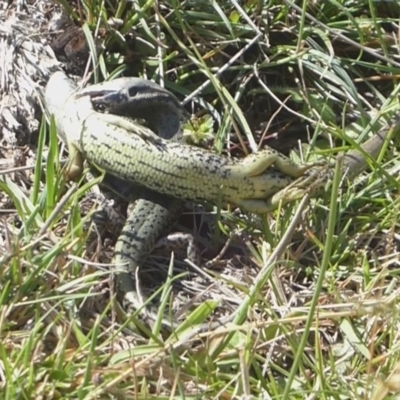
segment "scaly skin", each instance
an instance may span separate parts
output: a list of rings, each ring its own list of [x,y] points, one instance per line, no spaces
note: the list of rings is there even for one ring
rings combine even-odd
[[[124,198],[130,201],[132,207],[128,207],[128,216],[121,233],[116,243],[112,263],[115,269],[115,278],[116,292],[125,309],[133,311],[140,310],[141,315],[150,323],[156,319],[158,313],[147,307],[143,308],[143,300],[138,295],[136,285],[136,270],[145,263],[146,259],[155,246],[158,238],[177,222],[184,206],[183,201],[169,196],[160,194],[114,177],[106,175],[105,184],[115,192],[124,194]],[[158,90],[158,86],[154,84],[154,90],[149,83],[145,87],[149,89],[147,97],[149,105],[133,107],[129,102],[115,96],[108,102],[92,101],[96,107],[112,113],[134,118],[144,119],[155,132],[164,139],[183,140],[180,129],[181,120],[187,116],[181,114],[178,102],[173,95],[167,92]],[[108,89],[107,84],[98,84],[79,91],[78,96],[88,95],[93,98],[107,93],[111,90],[115,93],[119,93],[128,86],[117,87],[113,86]],[[138,85],[143,80],[133,79]],[[122,78],[115,81],[117,84],[126,78]],[[157,114],[154,113],[154,107],[158,110]],[[166,320],[164,325],[170,325]],[[128,91],[132,96],[132,90]],[[166,93],[170,96],[169,100]]]
[[[173,94],[153,82],[138,78],[117,78],[115,80],[89,86],[81,90],[77,93],[77,97],[89,96],[97,109],[105,110],[110,114],[118,115],[135,119],[139,118],[145,120],[150,129],[164,139],[169,139],[176,135],[180,130],[181,122],[187,120],[190,116],[181,106],[179,102]]]
[[[54,115],[60,136],[67,142],[71,159],[68,173],[72,177],[81,175],[84,159],[113,175],[139,184],[160,193],[183,199],[195,201],[206,201],[216,204],[232,203],[250,212],[263,213],[269,212],[277,206],[271,200],[271,196],[286,187],[314,164],[298,165],[272,149],[264,150],[237,161],[214,154],[206,150],[166,140],[157,136],[154,132],[132,121],[115,115],[94,112],[89,96],[70,96],[74,85],[62,72],[56,72],[50,79],[46,87],[45,99],[49,113]],[[136,101],[144,103],[146,96],[140,97],[140,89]],[[153,111],[157,115],[157,107]],[[272,164],[276,169],[271,169]]]
[[[116,269],[115,276],[116,291],[120,300],[126,309],[134,311],[139,310],[144,317],[153,322],[156,317],[156,313],[147,308],[143,308],[143,302],[138,295],[136,288],[135,281],[136,269],[142,266],[146,259],[153,249],[158,239],[162,233],[166,232],[168,228],[176,222],[182,212],[183,206],[182,201],[163,195],[147,191],[145,196],[142,197],[134,203],[134,207],[130,211],[121,233],[116,243],[112,263]]]

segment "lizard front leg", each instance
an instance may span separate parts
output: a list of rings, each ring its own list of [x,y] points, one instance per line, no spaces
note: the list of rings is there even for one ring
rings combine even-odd
[[[66,180],[69,181],[75,181],[79,179],[82,175],[84,167],[84,158],[82,154],[79,150],[74,144],[69,142],[68,147],[69,155],[68,160],[63,172]]]

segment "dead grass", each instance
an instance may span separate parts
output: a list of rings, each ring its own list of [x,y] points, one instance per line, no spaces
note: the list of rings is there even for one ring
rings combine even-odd
[[[308,204],[300,202],[262,217],[189,205],[178,228],[196,234],[205,261],[215,258],[229,239],[229,245],[220,260],[206,268],[192,269],[183,262],[184,254],[154,253],[143,270],[143,279],[155,283],[161,315],[169,303],[171,312],[181,314],[182,324],[173,334],[161,335],[159,325],[140,333],[111,299],[108,265],[117,233],[98,234],[90,228],[91,217],[104,199],[96,190],[96,181],[66,189],[63,185],[56,133],[42,122],[37,141],[26,124],[18,128],[13,149],[8,146],[3,124],[0,228],[0,385],[3,399],[175,398],[196,399],[395,399],[399,394],[399,231],[399,156],[397,139],[390,143],[370,171],[346,186],[330,185],[325,194]],[[268,144],[306,161],[317,157],[328,159],[360,142],[384,127],[399,112],[399,5],[395,2],[305,2],[280,2],[192,1],[102,2],[93,0],[81,4],[65,3],[77,26],[86,23],[85,33],[96,32],[96,40],[88,40],[94,81],[121,74],[153,78],[175,93],[196,117],[207,138],[212,131],[214,151],[240,156]],[[195,336],[196,326],[238,310],[234,322]],[[36,152],[34,168],[24,170]],[[116,212],[124,213],[124,204],[117,201]],[[299,150],[298,141],[310,143]],[[10,17],[1,7],[2,18]],[[78,71],[82,63],[69,67]]]

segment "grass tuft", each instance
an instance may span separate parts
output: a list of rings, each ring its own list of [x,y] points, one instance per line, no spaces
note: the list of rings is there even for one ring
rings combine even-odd
[[[65,185],[54,121],[47,130],[43,119],[36,148],[35,170],[12,168],[0,173],[0,378],[1,398],[120,399],[395,399],[399,394],[400,325],[399,310],[399,163],[398,138],[393,137],[366,173],[343,186],[338,171],[324,194],[312,200],[305,199],[261,218],[204,207],[186,214],[180,224],[195,233],[206,260],[215,260],[201,269],[188,271],[180,253],[155,252],[141,272],[151,281],[161,281],[153,296],[159,300],[159,318],[155,325],[138,331],[125,312],[119,308],[109,281],[109,266],[116,237],[96,230],[90,222],[100,207],[97,188],[100,177],[71,186]],[[68,2],[59,0],[60,5],[84,31],[90,53],[88,69],[96,82],[122,75],[153,79],[175,93],[193,116],[198,142],[210,143],[215,152],[241,157],[268,144],[300,161],[320,159],[331,160],[342,152],[356,148],[398,116],[400,87],[399,24],[400,5],[395,1],[210,1],[100,1]],[[195,331],[197,326],[237,311],[233,322],[202,333]],[[180,326],[169,335],[162,331],[161,319],[179,311],[183,314]]]

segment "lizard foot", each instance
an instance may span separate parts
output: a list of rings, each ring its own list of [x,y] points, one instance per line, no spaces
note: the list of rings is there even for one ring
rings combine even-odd
[[[297,178],[303,175],[309,169],[320,164],[318,163],[309,163],[299,164],[295,162],[288,157],[271,148],[268,148],[250,155],[239,161],[232,169],[232,173],[249,177],[253,177],[261,175],[273,165],[276,169],[284,174],[294,178]]]

